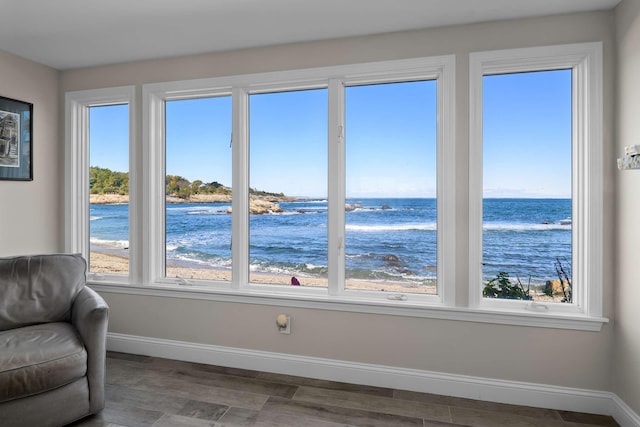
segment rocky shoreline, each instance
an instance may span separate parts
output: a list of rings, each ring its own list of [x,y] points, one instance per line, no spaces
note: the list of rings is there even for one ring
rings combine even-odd
[[[285,201],[294,201],[296,198],[287,197],[265,196],[256,197],[251,195],[250,202],[250,213],[255,214],[277,213],[282,212],[279,203]],[[232,196],[223,194],[196,194],[185,198],[181,198],[173,196],[167,196],[166,201],[171,204],[202,203],[232,203]],[[129,204],[129,196],[116,194],[90,194],[90,204]],[[226,213],[231,213],[233,209],[229,208]]]

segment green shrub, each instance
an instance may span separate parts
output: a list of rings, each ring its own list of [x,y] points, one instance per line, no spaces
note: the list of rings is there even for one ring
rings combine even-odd
[[[519,279],[514,283],[509,279],[509,274],[505,272],[499,272],[497,276],[486,283],[483,292],[483,297],[493,298],[527,300],[531,300],[532,298],[530,294],[529,285],[525,291],[525,289]]]

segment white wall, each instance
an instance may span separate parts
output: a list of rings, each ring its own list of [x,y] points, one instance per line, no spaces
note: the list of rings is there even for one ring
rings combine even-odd
[[[0,181],[0,256],[7,256],[23,254],[58,252],[62,250],[63,245],[62,234],[62,170],[60,166],[63,156],[63,144],[59,137],[58,72],[52,69],[4,52],[0,51],[0,96],[16,99],[33,104],[33,181]]]
[[[617,254],[615,261],[616,276],[615,309],[616,313],[615,334],[615,360],[613,371],[614,380],[613,391],[632,408],[636,413],[640,414],[640,311],[638,305],[640,301],[640,272],[638,268],[638,262],[640,258],[640,228],[637,223],[640,216],[640,170],[616,172],[617,198],[615,224],[616,222]],[[640,143],[640,52],[640,3],[636,0],[624,0],[616,10],[616,17],[618,53],[616,122],[616,155],[621,156],[624,146]]]
[[[441,372],[600,390],[611,390],[610,365],[612,354],[612,327],[606,324],[600,333],[522,327],[330,311],[171,298],[127,295],[114,292],[103,292],[112,310],[109,330],[114,332],[207,344],[321,357]],[[457,224],[458,260],[467,258],[468,221],[467,214],[468,116],[468,53],[472,51],[579,42],[603,41],[605,64],[605,141],[607,148],[603,159],[606,173],[605,216],[605,277],[613,277],[613,172],[614,158],[611,144],[613,124],[614,31],[612,13],[601,12],[502,22],[272,47],[61,72],[61,96],[66,91],[197,78],[446,54],[456,54],[457,116],[457,180],[459,184]],[[272,324],[276,314],[285,310],[295,319],[291,336],[279,335]],[[468,267],[463,261],[457,272],[459,304],[465,304]],[[605,283],[605,316],[612,316],[612,280]]]

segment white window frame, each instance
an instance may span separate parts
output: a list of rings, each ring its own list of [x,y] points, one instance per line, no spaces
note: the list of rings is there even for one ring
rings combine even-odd
[[[420,76],[413,73],[403,72],[384,76],[354,75],[337,80],[335,84],[337,101],[335,106],[338,110],[335,134],[337,139],[330,147],[336,150],[335,156],[339,156],[341,169],[337,171],[332,169],[334,184],[329,187],[330,201],[332,194],[338,202],[335,207],[335,217],[339,219],[333,224],[337,230],[335,237],[339,240],[330,247],[338,247],[341,253],[329,254],[330,259],[338,259],[342,264],[335,268],[343,275],[332,283],[345,284],[344,272],[346,268],[344,264],[345,230],[344,204],[346,197],[346,171],[344,135],[345,124],[344,103],[346,87],[372,84],[437,79],[437,115],[436,168],[437,254],[437,296],[402,294],[408,298],[419,298],[426,302],[448,306],[455,305],[455,164],[455,115],[453,98],[455,93],[453,85],[454,74],[453,63],[444,65],[440,69],[431,71],[431,75]],[[380,297],[380,293],[375,291],[351,290],[341,288],[333,292],[354,298],[371,297]],[[395,293],[389,298],[393,298],[399,294]]]
[[[484,310],[525,311],[562,315],[582,315],[595,318],[602,317],[603,279],[603,146],[602,43],[589,43],[471,53],[470,58],[470,133],[469,204],[470,208],[469,231],[469,302],[471,307]],[[572,239],[573,303],[541,303],[482,298],[482,208],[483,194],[482,103],[483,97],[482,90],[483,76],[510,73],[572,69]]]
[[[90,245],[89,210],[89,170],[90,164],[89,147],[89,109],[93,107],[128,104],[129,133],[129,274],[127,275],[88,272],[88,279],[94,281],[107,281],[113,283],[130,283],[138,280],[137,262],[140,252],[139,237],[136,233],[139,215],[139,204],[136,199],[138,174],[135,166],[137,157],[134,144],[136,128],[135,123],[135,85],[69,92],[65,96],[65,218],[64,248],[65,252],[81,254],[89,260]]]
[[[348,302],[369,302],[388,304],[409,301],[413,304],[454,306],[455,302],[455,245],[454,230],[455,176],[454,159],[454,58],[450,56],[436,57],[269,73],[151,84],[143,85],[143,152],[148,154],[144,157],[144,210],[149,213],[144,225],[144,246],[149,249],[143,256],[143,283],[188,287],[201,287],[244,295],[266,295],[284,298],[306,298]],[[399,301],[395,292],[391,299],[387,293],[348,290],[344,288],[344,206],[345,196],[344,89],[347,85],[413,81],[418,80],[438,80],[438,114],[437,159],[438,179],[437,199],[438,207],[438,296],[406,293]],[[328,175],[328,268],[329,272],[328,289],[320,288],[290,287],[249,283],[248,270],[248,243],[249,229],[248,196],[249,181],[248,100],[250,94],[324,88],[328,91],[328,161],[332,172]],[[165,277],[164,226],[164,174],[164,138],[165,102],[170,100],[232,95],[233,120],[232,129],[233,192],[232,209],[233,215],[232,282],[217,282]]]
[[[88,174],[88,106],[128,103],[130,118],[130,275],[88,275],[89,284],[96,290],[114,293],[266,305],[551,328],[599,331],[608,320],[602,317],[602,65],[601,43],[587,44],[471,54],[469,182],[457,182],[458,167],[467,165],[456,160],[456,145],[465,143],[456,139],[455,81],[463,78],[461,73],[456,77],[455,55],[194,80],[146,84],[142,85],[142,106],[135,106],[137,87],[131,86],[72,92],[66,93],[65,216],[65,251],[89,255]],[[480,295],[482,214],[481,123],[482,75],[520,61],[520,69],[547,68],[550,60],[556,60],[558,68],[566,68],[567,62],[574,70],[575,103],[582,106],[575,113],[574,132],[586,145],[574,152],[573,160],[579,179],[574,183],[573,196],[581,195],[573,212],[589,220],[579,221],[573,242],[574,256],[593,263],[574,263],[574,277],[588,278],[587,286],[576,294],[578,310],[562,311],[515,304],[489,306]],[[418,80],[437,79],[438,125],[437,157],[438,267],[438,296],[428,296],[406,293],[406,299],[387,299],[388,293],[344,290],[344,237],[345,211],[344,89],[346,85]],[[328,165],[342,165],[328,175],[328,247],[329,285],[328,289],[248,284],[248,156],[248,96],[252,93],[328,87]],[[231,282],[219,282],[164,278],[164,101],[232,94],[233,170],[233,278]],[[464,202],[456,207],[456,194],[469,190],[469,258],[457,263],[457,231],[466,232],[455,219],[463,217]],[[456,298],[456,289],[465,289],[467,260],[469,264],[469,294]]]

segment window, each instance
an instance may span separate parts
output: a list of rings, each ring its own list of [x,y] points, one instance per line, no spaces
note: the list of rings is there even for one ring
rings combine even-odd
[[[526,300],[549,303],[558,302],[572,303],[572,262],[571,131],[572,127],[571,98],[571,69],[531,72],[485,75],[483,81],[483,297]]]
[[[136,156],[131,144],[134,133],[134,87],[117,87],[116,88],[71,92],[66,94],[66,133],[67,137],[65,179],[68,185],[65,195],[65,251],[82,253],[89,262],[89,279],[116,282],[131,282],[130,278],[136,275],[135,269],[140,251],[138,233],[138,205],[135,198],[137,178],[135,169],[129,166],[135,163]]]
[[[443,237],[451,232],[455,191],[445,191],[450,180],[441,178],[454,168],[442,166],[452,162],[452,116],[452,58],[437,58],[184,82],[151,84],[143,86],[145,120],[150,125],[144,141],[149,160],[149,220],[143,225],[148,238],[149,262],[144,265],[150,283],[204,286],[250,294],[286,295],[402,301],[452,305],[454,292],[452,278],[453,260],[442,255],[454,247],[454,240]],[[213,206],[200,203],[160,204],[159,197],[167,184],[172,201],[182,193],[193,191],[194,178],[199,186],[209,181],[221,184],[232,200]],[[199,139],[217,141],[209,154],[187,132],[212,126],[223,131],[215,137],[203,136]],[[204,104],[214,99],[230,107],[231,113],[205,113]],[[369,202],[372,195],[380,199],[376,210],[351,209],[350,204]],[[212,163],[212,157],[232,165],[231,178],[225,177],[226,169]],[[393,118],[383,116],[385,109],[397,109]],[[380,246],[373,252],[369,243],[374,236]],[[384,264],[393,275],[378,276]],[[193,268],[210,271],[209,278],[195,272]],[[379,221],[391,226],[377,233]],[[214,245],[220,246],[215,256],[207,250]],[[229,259],[228,265],[219,265],[217,259]],[[361,191],[364,182],[373,193]],[[226,276],[215,276],[223,269]]]
[[[250,283],[301,286],[327,287],[328,280],[327,271],[327,135],[328,93],[327,88],[280,92],[255,93],[249,95],[249,140],[250,164],[249,205],[250,212],[249,239],[249,279]]]
[[[82,253],[90,259],[97,247],[105,257],[128,254],[127,268],[101,271],[91,263],[89,279],[95,285],[122,292],[434,318],[599,331],[602,320],[602,85],[601,43],[473,53],[469,59],[469,153],[464,132],[456,138],[455,79],[455,56],[424,58],[142,85],[142,106],[136,110],[133,86],[66,93],[67,174],[65,251]],[[99,207],[121,211],[116,227],[120,237],[107,236],[92,217],[89,191],[120,193],[125,177],[113,174],[99,186],[89,175],[92,165],[128,175],[128,205]],[[545,284],[557,276],[571,283],[571,298],[560,294],[544,299]],[[111,127],[119,142],[99,138],[101,126]],[[512,288],[506,298],[494,298],[504,282]],[[517,297],[531,279],[530,299]],[[138,141],[134,139],[137,116],[143,125]],[[107,240],[122,244],[104,249]],[[455,294],[468,286],[468,296]],[[468,238],[469,246],[455,247]],[[469,216],[468,228],[459,224]],[[121,165],[103,161],[117,158]]]
[[[602,145],[599,45],[564,46],[478,53],[471,56],[471,102],[470,239],[470,301],[478,307],[513,309],[526,308],[537,312],[601,314],[600,296],[602,283],[601,270],[602,172],[600,164]]]
[[[89,106],[89,112],[89,201],[90,205],[89,232],[90,242],[89,271],[95,273],[128,274],[129,268],[129,113],[127,104]]]
[[[353,290],[380,290],[393,292],[437,294],[437,81],[432,80],[408,82],[346,86],[345,118],[346,140],[346,288]]]
[[[165,184],[166,188],[165,219],[165,277],[222,281],[231,281],[232,262],[231,251],[232,234],[231,211],[232,192],[231,131],[231,96],[225,96],[171,100],[165,103]]]

